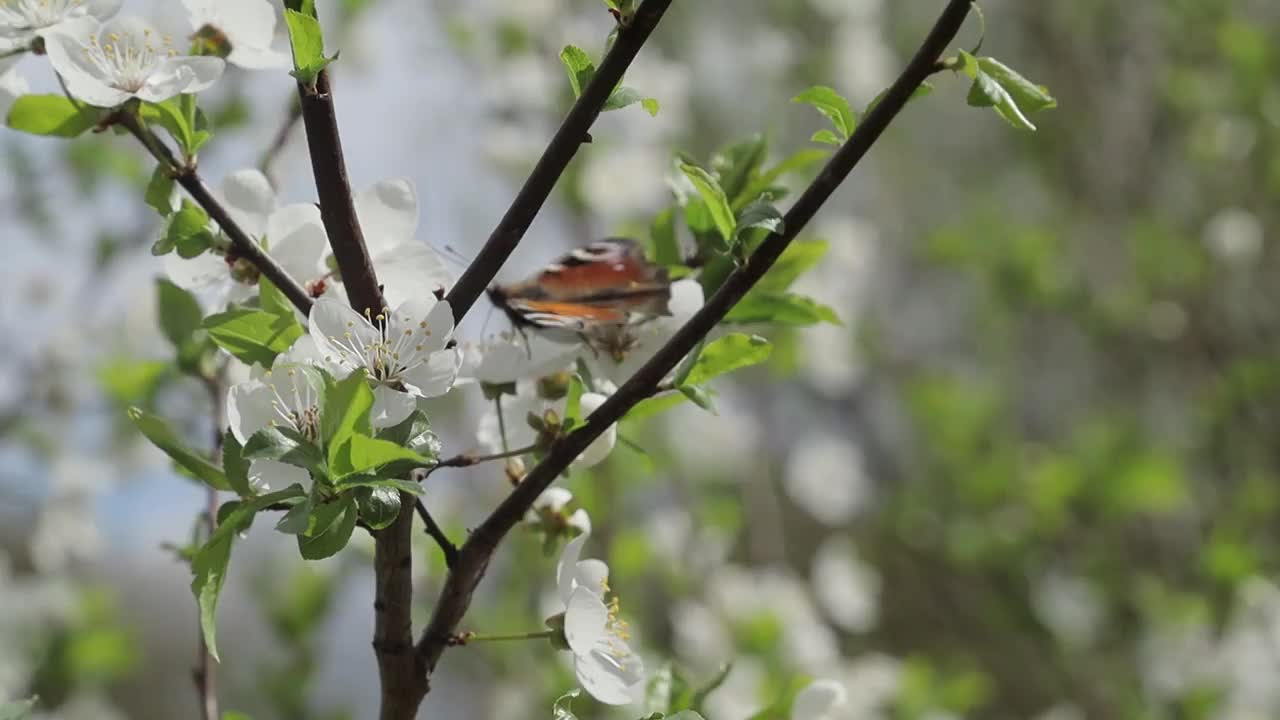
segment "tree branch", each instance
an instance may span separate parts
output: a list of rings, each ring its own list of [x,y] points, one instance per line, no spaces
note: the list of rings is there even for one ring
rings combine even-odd
[[[411,614],[412,604],[412,529],[415,499],[407,493],[401,493],[401,511],[395,521],[375,534],[375,621],[373,645],[378,664],[381,687],[380,718],[384,720],[411,720],[427,691],[427,678],[414,650]],[[359,222],[347,175],[327,70],[320,73],[313,86],[298,83],[298,94],[323,222],[352,308],[369,316],[380,314],[385,306]]]
[[[200,703],[200,720],[220,720],[217,690],[216,664],[209,650],[204,635],[197,625],[198,641],[197,665],[193,674]],[[212,458],[215,463],[220,463],[223,443],[223,430],[227,425],[225,405],[222,398],[225,388],[223,369],[219,369],[216,376],[206,379],[205,385],[210,397],[213,426],[213,443]],[[216,531],[219,506],[218,491],[210,486],[206,491],[206,506],[203,513],[206,533],[203,543]]]
[[[282,291],[295,307],[304,314],[309,313],[312,303],[311,295],[252,238],[239,227],[222,204],[214,197],[199,175],[195,167],[179,161],[169,148],[131,113],[121,111],[111,118],[111,122],[118,124],[133,134],[161,164],[169,169],[175,179],[218,225],[231,242],[235,252],[249,262]]]
[[[534,502],[587,446],[643,398],[647,397],[696,345],[761,278],[850,173],[934,69],[937,61],[958,33],[969,12],[972,0],[950,0],[915,56],[879,102],[784,216],[784,232],[770,234],[740,269],[734,271],[710,299],[646,364],[574,431],[552,445],[544,459],[471,535],[459,550],[458,562],[447,578],[429,624],[420,637],[417,650],[428,673],[433,671],[469,606],[471,598],[501,540],[523,517]]]
[[[439,546],[444,556],[447,568],[453,568],[457,558],[457,547],[448,537],[432,516],[421,498],[417,498],[415,506],[417,512],[424,524],[427,533]]]
[[[520,242],[582,143],[588,141],[588,132],[615,88],[673,0],[644,0],[629,27],[619,30],[616,40],[593,77],[568,113],[530,175],[484,246],[447,295],[457,325],[461,321]]]

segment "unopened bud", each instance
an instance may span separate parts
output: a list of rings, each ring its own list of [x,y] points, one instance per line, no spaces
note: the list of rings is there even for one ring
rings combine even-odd
[[[540,378],[537,383],[537,392],[539,397],[548,400],[559,400],[567,395],[569,386],[572,380],[572,375],[566,371],[557,373]]]
[[[522,481],[526,474],[526,469],[523,460],[519,457],[507,458],[505,465],[505,473],[508,480],[512,485],[517,485]]]

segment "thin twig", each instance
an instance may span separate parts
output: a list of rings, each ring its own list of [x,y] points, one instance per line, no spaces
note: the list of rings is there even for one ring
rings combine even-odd
[[[730,310],[761,278],[851,172],[926,78],[934,72],[936,62],[958,33],[969,12],[972,0],[951,0],[905,70],[785,215],[783,233],[770,234],[741,268],[731,273],[717,292],[647,363],[575,430],[552,445],[546,456],[470,536],[460,549],[457,565],[449,574],[426,629],[422,633],[416,648],[429,674],[433,671],[469,606],[473,592],[484,575],[492,555],[506,534],[520,521],[539,496],[587,446],[641,400],[648,396],[694,347],[723,320]]]
[[[425,480],[432,473],[441,468],[459,468],[468,467],[487,462],[515,457],[534,452],[538,447],[537,443],[525,447],[484,455],[478,455],[465,453],[440,461],[426,469],[421,479]]]
[[[286,116],[269,146],[261,157],[258,165],[259,169],[271,182],[273,186],[278,186],[273,167],[276,161],[287,145],[289,140],[302,118],[301,104],[297,96],[292,96],[290,102]]]
[[[309,313],[312,303],[311,295],[254,240],[234,221],[224,206],[213,195],[199,175],[195,167],[179,161],[170,149],[134,115],[128,112],[118,112],[110,120],[123,127],[138,139],[159,162],[171,172],[174,178],[188,193],[192,198],[218,225],[231,242],[235,253],[249,262],[263,275],[279,288],[304,315]]]
[[[416,511],[424,523],[427,534],[432,537],[442,550],[445,559],[446,567],[452,569],[456,561],[458,550],[456,545],[451,541],[431,515],[422,499],[418,498],[415,503]]]
[[[220,720],[217,687],[216,663],[212,657],[203,634],[197,625],[198,649],[197,664],[194,675],[202,720]],[[224,387],[221,370],[217,376],[206,380],[206,385],[211,403],[211,412],[213,423],[213,461],[221,463],[223,429],[226,425],[225,407],[222,398]],[[203,514],[207,540],[216,531],[219,502],[217,490],[211,487],[206,490],[206,505]]]
[[[595,74],[569,112],[511,205],[480,251],[447,295],[457,325],[461,321],[520,242],[580,146],[588,137],[588,132],[615,88],[673,0],[646,0],[637,11],[630,25],[619,31],[616,40]]]

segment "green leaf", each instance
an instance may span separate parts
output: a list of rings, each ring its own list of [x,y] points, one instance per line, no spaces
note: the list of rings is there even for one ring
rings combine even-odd
[[[976,76],[967,98],[968,105],[976,107],[992,107],[999,115],[1016,128],[1035,131],[1036,127],[1020,110],[1010,94],[993,78],[984,72],[979,71]]]
[[[582,425],[581,398],[585,390],[582,379],[579,375],[575,374],[571,376],[567,392],[563,420],[567,427],[576,427]]]
[[[682,384],[700,385],[717,376],[739,369],[767,361],[772,351],[772,345],[762,337],[740,333],[733,333],[710,342],[702,351]]]
[[[371,437],[362,433],[356,432],[348,437],[335,452],[331,452],[331,465],[337,482],[348,476],[367,473],[394,463],[405,466],[409,469],[431,465],[434,461],[430,458],[386,440]]]
[[[249,482],[248,475],[250,462],[244,455],[244,448],[236,437],[230,430],[225,430],[222,445],[222,452],[223,470],[230,488],[241,497],[249,497],[255,494]]]
[[[350,495],[341,495],[336,499],[314,509],[311,515],[311,522],[307,532],[297,536],[300,554],[305,560],[318,560],[333,556],[346,546],[355,528],[358,514],[355,498]]]
[[[291,9],[285,9],[285,16],[295,68],[291,73],[299,82],[305,85],[313,84],[317,75],[338,56],[326,57],[324,53],[323,33],[319,21],[311,15]]]
[[[307,531],[310,524],[310,518],[313,506],[310,498],[305,498],[290,507],[276,524],[275,529],[284,534],[299,535]]]
[[[264,367],[270,367],[278,354],[288,349],[303,333],[303,329],[291,313],[288,317],[261,310],[238,308],[209,316],[205,319],[203,325],[217,345],[247,364],[257,363]]]
[[[396,478],[381,478],[365,475],[361,475],[345,479],[335,488],[340,494],[363,488],[385,488],[420,496],[425,493],[425,489],[421,484],[407,480]]]
[[[781,233],[785,232],[782,214],[773,204],[764,200],[756,200],[745,207],[737,214],[736,225],[736,232],[739,236],[747,230],[753,228],[760,228],[773,233]]]
[[[144,201],[164,218],[168,218],[173,212],[171,200],[175,182],[170,170],[165,166],[159,163],[153,172],[145,192]],[[152,253],[161,255],[166,254],[173,249],[173,245],[162,245],[158,243],[153,248]],[[161,242],[167,243],[167,235]],[[157,248],[164,251],[156,253]]]
[[[836,146],[841,145],[843,141],[831,130],[825,128],[817,131],[810,137],[811,141]]]
[[[374,403],[374,394],[369,385],[365,371],[357,370],[341,381],[330,385],[324,395],[325,402],[321,417],[321,437],[326,446],[329,463],[333,465],[340,449],[353,434],[371,435],[372,431],[371,410]]]
[[[813,86],[793,98],[791,102],[807,104],[813,107],[830,120],[842,140],[846,140],[852,133],[856,126],[856,117],[847,100],[832,88],[824,86]]]
[[[175,348],[180,348],[191,339],[192,334],[201,329],[203,313],[196,299],[188,292],[166,279],[156,279],[157,301],[159,323],[164,334]]]
[[[258,284],[259,290],[259,302],[261,309],[278,316],[293,317],[293,306],[286,296],[285,296],[268,278],[264,276],[259,278]]]
[[[824,241],[802,241],[791,243],[752,291],[784,292],[789,289],[799,276],[818,264],[826,256],[830,245]]]
[[[212,657],[218,660],[215,619],[217,601],[224,583],[232,545],[237,534],[250,522],[256,513],[272,505],[306,495],[300,485],[294,485],[283,490],[235,503],[230,513],[224,516],[220,512],[220,523],[209,539],[195,554],[192,560],[192,571],[194,576],[191,587],[199,606],[201,630]]]
[[[291,428],[280,426],[272,426],[260,430],[252,435],[244,446],[242,453],[245,458],[273,460],[306,469],[311,472],[323,472],[325,468],[325,457],[319,448]]]
[[[572,712],[570,706],[573,700],[580,696],[582,691],[576,688],[569,691],[557,699],[553,706],[553,716],[554,720],[578,720],[576,715]]]
[[[435,461],[442,451],[442,445],[439,439],[432,430],[427,415],[420,410],[415,410],[407,419],[398,425],[378,431],[376,437],[410,449]]]
[[[143,103],[140,110],[141,117],[147,124],[156,124],[165,129],[186,155],[194,154],[193,139],[194,128],[191,107],[195,103],[194,96],[179,95],[159,103]]]
[[[77,104],[63,95],[51,94],[27,94],[17,98],[7,114],[7,125],[13,129],[37,135],[69,138],[78,136],[96,126],[101,115],[98,109]]]
[[[174,248],[181,257],[188,259],[196,257],[209,249],[214,238],[213,234],[208,230],[209,218],[204,210],[190,201],[183,199],[180,210],[169,216],[161,243],[157,246]],[[153,248],[153,255],[157,248]]]
[[[185,469],[207,485],[218,490],[232,490],[222,470],[199,453],[189,448],[163,419],[148,413],[138,407],[131,407],[128,411],[128,416],[138,428],[153,444],[164,452],[180,466]]]
[[[1056,102],[1045,89],[1035,85],[1005,65],[991,58],[976,58],[963,51],[959,51],[957,71],[963,72],[974,80],[967,98],[968,104],[975,107],[992,107],[999,115],[1016,128],[1034,131],[1037,127],[1026,117],[1028,113],[1056,106]],[[1026,102],[1025,108],[1019,101]]]
[[[113,400],[125,406],[140,402],[149,402],[159,388],[162,381],[173,367],[171,363],[163,361],[148,361],[129,358],[123,358],[106,362],[96,370],[96,378]]]
[[[711,165],[717,175],[727,197],[735,199],[744,191],[753,178],[757,177],[760,169],[767,157],[768,143],[763,135],[755,135],[745,140],[734,143],[718,153],[713,157]]]
[[[730,312],[725,322],[746,324],[753,323],[769,323],[786,326],[797,327],[813,325],[819,323],[842,324],[834,310],[811,299],[797,294],[752,290]]]
[[[676,392],[670,392],[640,401],[625,416],[625,420],[642,420],[681,405],[684,401],[684,396]]]
[[[715,226],[724,242],[725,248],[730,247],[735,235],[735,218],[724,191],[714,177],[704,169],[686,162],[680,162],[679,167],[697,190],[707,209]]]
[[[980,69],[996,81],[1012,98],[1021,111],[1029,114],[1057,107],[1057,101],[1049,93],[1046,87],[1035,84],[1014,70],[992,57],[980,57],[977,62]]]
[[[682,385],[677,389],[682,395],[703,409],[715,414],[715,409],[711,399],[710,393],[704,388],[694,385]]]
[[[829,152],[825,150],[809,148],[795,153],[785,159],[750,182],[746,187],[734,200],[733,207],[735,211],[739,210],[771,188],[785,175],[804,170],[828,157]]]
[[[0,720],[27,720],[30,716],[38,700],[38,696],[23,700],[10,702],[6,702],[0,705]]]
[[[359,515],[372,530],[378,530],[383,529],[390,525],[399,515],[401,508],[400,492],[395,489],[384,487],[365,488],[356,494]]]
[[[645,110],[652,116],[656,116],[659,108],[657,99],[643,97],[639,92],[632,88],[624,86],[620,86],[613,91],[601,111],[609,111],[622,109],[636,103],[640,103]]]
[[[666,266],[683,264],[684,260],[675,228],[675,212],[673,208],[668,207],[656,216],[651,225],[650,234],[649,257],[656,264]]]
[[[566,69],[575,98],[580,97],[582,92],[594,75],[596,70],[593,62],[585,51],[573,45],[567,45],[560,54],[560,58]]]
[[[658,100],[650,97],[651,98],[642,98],[640,102],[642,107],[653,117],[656,117],[660,110],[660,105]]]

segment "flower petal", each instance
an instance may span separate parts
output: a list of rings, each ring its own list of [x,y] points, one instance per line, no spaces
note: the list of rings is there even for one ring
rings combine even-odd
[[[586,655],[575,655],[575,673],[580,684],[594,698],[603,703],[613,705],[628,705],[636,700],[632,690],[644,680],[643,663],[623,642],[613,639],[622,647],[608,650],[596,649]]]
[[[576,571],[582,549],[590,535],[590,528],[567,543],[557,564],[556,573],[557,590],[561,601],[567,603],[577,587]]]
[[[277,356],[275,365],[287,364],[324,366],[324,358],[311,335],[304,335],[297,339],[289,349]]]
[[[424,243],[409,240],[373,256],[373,262],[379,280],[384,288],[384,296],[388,304],[393,307],[410,298],[445,290],[452,286],[453,278],[438,253]]]
[[[371,415],[372,423],[375,428],[382,428],[394,426],[404,421],[413,413],[417,405],[415,396],[408,393],[400,392],[384,385],[378,385],[374,390],[374,403]]]
[[[217,26],[228,38],[232,45],[232,52],[242,46],[255,49],[267,48],[272,44],[276,22],[276,16],[271,4],[266,0],[219,0],[215,5]]]
[[[181,81],[175,94],[194,94],[209,88],[222,76],[226,63],[222,58],[195,56],[180,56],[164,59],[153,75],[159,74],[163,78],[177,76]],[[143,93],[148,91],[153,82],[148,77],[147,86],[138,93],[139,97],[156,102],[160,101],[143,97]]]
[[[671,294],[668,308],[672,317],[682,324],[703,307],[705,300],[704,290],[698,281],[690,279],[682,279],[672,283],[670,287]]]
[[[260,493],[273,489],[284,489],[296,483],[301,485],[309,491],[311,486],[311,477],[305,469],[277,461],[262,459],[256,459],[251,461],[248,474],[251,486]]]
[[[246,443],[253,434],[267,427],[275,416],[274,399],[274,392],[263,382],[253,380],[233,386],[228,393],[226,412],[231,431],[239,442]]]
[[[255,169],[245,169],[233,173],[225,178],[221,184],[217,193],[231,217],[243,231],[254,237],[260,238],[267,232],[269,217],[276,207],[276,195],[271,183],[263,173]]]
[[[57,32],[48,33],[45,39],[46,52],[51,64],[63,81],[72,96],[88,104],[99,107],[114,107],[129,99],[128,93],[111,86],[111,79],[106,76],[105,72],[86,57],[85,49],[96,29],[94,21],[87,18],[80,22],[67,23]]]
[[[497,402],[501,402],[503,423],[499,423],[499,419],[496,406],[490,406],[481,417],[477,427],[477,441],[487,452],[496,453],[508,449],[525,447],[533,443],[537,438],[537,434],[524,419],[531,412],[542,412],[544,406],[533,397],[503,395]],[[501,431],[505,424],[506,442],[504,445]]]
[[[609,610],[600,597],[584,588],[578,588],[570,596],[566,604],[564,623],[565,637],[570,648],[576,655],[588,655],[596,646],[608,641],[608,632]]]
[[[247,70],[268,70],[283,69],[289,67],[291,63],[291,59],[288,53],[268,47],[259,48],[243,44],[233,44],[232,49],[226,59],[229,63]]]
[[[546,509],[552,512],[558,513],[571,501],[573,497],[572,493],[568,489],[557,486],[553,486],[545,490],[535,501],[533,505],[535,509]]]
[[[309,332],[326,361],[331,366],[348,371],[365,366],[366,358],[351,352],[381,341],[381,335],[370,323],[341,301],[323,296],[313,304],[309,317]]]
[[[616,424],[611,426],[587,447],[583,452],[573,463],[575,467],[584,468],[593,466],[601,462],[609,456],[617,441],[617,429]],[[597,393],[584,393],[581,398],[580,403],[581,410],[584,417],[593,412],[604,403],[607,398]]]
[[[790,716],[794,720],[823,720],[830,711],[844,704],[847,698],[847,691],[843,684],[835,681],[823,679],[815,681],[798,692],[794,700]]]
[[[402,243],[413,240],[418,221],[419,211],[416,190],[410,180],[403,178],[384,180],[357,194],[354,200],[358,218],[370,253],[374,256],[387,251]]]
[[[323,261],[329,244],[318,209],[314,204],[294,204],[277,209],[268,218],[267,238],[271,254],[290,275],[304,284],[324,274]]]
[[[83,0],[81,7],[87,15],[91,16],[100,20],[107,20],[116,14],[120,9],[124,0]]]
[[[456,379],[461,360],[460,355],[456,349],[447,349],[429,354],[428,360],[400,374],[401,378],[414,395],[425,398],[436,397],[446,394],[452,387]]]

